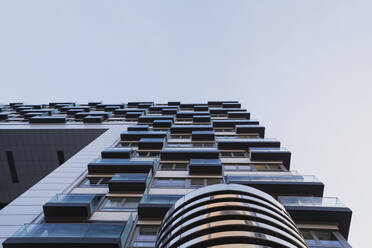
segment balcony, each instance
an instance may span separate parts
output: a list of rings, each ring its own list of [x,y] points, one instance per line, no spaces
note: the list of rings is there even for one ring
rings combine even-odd
[[[138,141],[142,138],[164,138],[167,136],[167,132],[159,131],[129,131],[121,133],[121,141]]]
[[[161,151],[160,156],[161,160],[181,160],[200,159],[219,159],[219,153],[218,149],[214,148],[163,148]]]
[[[112,114],[107,112],[101,111],[93,111],[89,112],[80,112],[75,114],[75,118],[78,119],[83,119],[84,117],[91,116],[100,116],[104,118],[105,119],[109,118],[111,115]]]
[[[189,168],[189,175],[200,174],[222,175],[222,167],[221,160],[219,159],[190,159]]]
[[[164,105],[160,106],[153,106],[149,107],[148,111],[149,110],[150,111],[157,112],[161,112],[166,109],[169,110],[177,110],[178,108],[177,106],[173,106]]]
[[[62,123],[62,124],[66,123],[66,118],[63,116],[34,116],[29,119],[29,123],[34,124],[38,124],[53,123],[57,124],[58,123]]]
[[[26,113],[22,116],[26,119],[29,119],[35,116],[47,116],[48,114],[44,112],[45,113],[41,112],[33,112],[31,113]],[[5,113],[3,113],[6,115],[9,115]],[[0,119],[1,121],[1,117],[0,115]]]
[[[285,148],[264,148],[260,147],[260,148],[256,147],[252,147],[251,149],[250,147],[250,155],[251,161],[282,161],[284,166],[289,170],[290,166],[291,154],[292,153]]]
[[[178,111],[178,108],[163,108],[161,111],[162,115],[176,115]]]
[[[215,136],[214,131],[192,131],[192,141],[213,141],[215,140]]]
[[[237,108],[210,108],[210,113],[212,114],[216,114],[221,115],[219,114],[226,115],[227,115],[228,112],[239,112],[246,111],[245,109]]]
[[[67,115],[72,116],[73,116],[77,113],[86,111],[85,110],[85,109],[78,108],[76,109],[75,107],[74,109],[70,109],[66,111]],[[88,109],[86,112],[87,112],[90,110]]]
[[[139,150],[161,150],[163,147],[165,138],[141,138],[138,143],[138,146]]]
[[[105,112],[111,112],[117,109],[121,109],[123,107],[120,105],[114,105],[112,106],[105,106],[104,109]]]
[[[224,102],[223,104],[222,102],[222,107],[225,108],[241,108],[241,104],[237,102]]]
[[[123,248],[126,242],[133,224],[132,218],[127,223],[113,224],[93,223],[54,223],[32,224],[26,224],[17,231],[9,238],[3,242],[3,248],[28,248],[32,247],[55,248],[63,248],[70,247],[81,248],[85,247],[96,248]]]
[[[265,127],[261,126],[253,125],[236,125],[235,128],[236,134],[242,134],[240,135],[247,134],[257,134],[261,137],[259,138],[264,138],[265,134]]]
[[[180,104],[180,102],[178,101],[170,101],[169,103],[168,101],[168,106],[179,106]]]
[[[195,111],[209,111],[209,107],[206,105],[195,105],[194,108]]]
[[[256,175],[228,175],[226,179],[228,183],[232,183],[241,184],[253,187],[275,196],[282,195],[303,195],[322,196],[324,189],[324,184],[317,180],[315,176],[309,175],[260,175],[254,174]]]
[[[152,123],[156,120],[169,120],[174,121],[174,116],[170,115],[166,116],[167,115],[147,115],[143,116],[140,116],[138,119],[138,123],[141,124],[154,124]]]
[[[117,116],[122,116],[122,117],[126,116],[127,113],[135,112],[139,112],[143,114],[147,113],[145,109],[131,108],[121,108],[119,109],[115,109],[114,111],[114,115]]]
[[[47,220],[54,219],[80,218],[85,219],[89,218],[93,213],[97,207],[103,196],[92,194],[57,194],[43,206],[44,215]]]
[[[123,103],[115,104],[103,104],[101,103],[96,105],[96,109],[101,110],[103,110],[110,107],[119,108],[124,108],[124,104]]]
[[[143,193],[151,179],[152,175],[151,170],[150,173],[146,174],[147,173],[137,173],[119,174],[115,174],[110,180],[108,184],[109,185],[109,189],[111,193],[115,192],[126,193]]]
[[[137,125],[135,126],[131,126],[127,128],[127,131],[148,131],[149,129],[149,125]]]
[[[141,200],[138,206],[138,215],[139,219],[162,219],[168,211],[178,199],[182,197],[181,195],[153,195],[145,194],[141,199]]]
[[[104,117],[102,116],[89,116],[89,115],[83,118],[83,120],[84,123],[102,123],[104,121]]]
[[[65,106],[70,105],[74,106],[77,104],[74,102],[51,102],[50,101],[49,106],[54,107],[61,106]]]
[[[130,119],[136,119],[136,120],[141,116],[144,114],[141,112],[128,112],[125,114],[125,118]]]
[[[143,160],[123,159],[96,159],[88,164],[88,172],[92,174],[105,174],[111,173],[109,174],[116,173],[147,173],[153,169],[156,163],[155,159],[151,160]]]
[[[297,223],[313,223],[320,224],[318,223],[330,224],[334,223],[338,225],[340,232],[346,240],[348,237],[349,229],[351,220],[352,212],[349,208],[344,205],[338,198],[330,197],[308,197],[284,196],[279,198],[279,200],[284,206],[293,219]]]
[[[195,112],[189,111],[191,112],[183,111],[179,111],[176,116],[179,119],[191,119],[196,115],[208,115],[210,114],[209,111],[203,111]]]
[[[25,109],[20,111],[20,114],[23,115],[27,113],[34,113],[36,112],[45,113],[50,116],[58,112],[56,109]]]
[[[280,142],[274,139],[259,139],[239,138],[218,138],[218,148],[222,150],[248,150],[252,147],[280,147]]]
[[[213,129],[212,125],[172,125],[171,129],[171,133],[174,134],[191,134],[193,130],[194,131],[213,131]]]
[[[173,121],[171,120],[154,120],[153,125],[154,128],[170,128],[172,125]]]
[[[235,111],[233,112],[228,112],[227,114],[228,118],[237,119],[245,119],[249,120],[250,118],[250,114],[249,112],[245,112]]]
[[[78,112],[88,112],[90,111],[90,107],[88,106],[73,106],[69,105],[71,106],[64,106],[60,109],[62,113],[63,112],[67,112],[68,114],[68,111],[73,110],[81,110]]]
[[[8,118],[9,113],[0,113],[0,120],[7,120]]]
[[[210,115],[194,115],[193,118],[193,123],[210,123],[211,119]]]
[[[259,122],[255,120],[213,120],[212,123],[214,128],[227,128],[234,127],[237,125],[259,125]]]
[[[103,102],[88,102],[88,106],[91,106],[92,107],[102,103]]]
[[[132,149],[130,148],[120,148],[114,147],[112,148],[108,148],[104,149],[101,153],[101,157],[105,159],[110,158],[130,158],[132,153]]]

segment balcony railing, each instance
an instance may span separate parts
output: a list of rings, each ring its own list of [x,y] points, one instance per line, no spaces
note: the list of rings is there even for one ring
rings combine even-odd
[[[285,206],[290,206],[309,207],[345,207],[345,206],[338,198],[334,197],[300,197],[284,196],[279,199],[281,203]]]
[[[27,224],[20,228],[9,238],[3,242],[3,248],[18,247],[24,248],[31,247],[72,247],[90,247],[92,248],[107,247],[123,248],[126,242],[133,224],[132,215],[125,224],[77,223],[53,223],[31,224]]]
[[[252,181],[271,182],[319,182],[319,180],[313,175],[228,175],[226,180],[230,183],[240,181]]]
[[[144,194],[140,201],[140,204],[167,204],[172,205],[182,196],[174,195],[154,195]]]

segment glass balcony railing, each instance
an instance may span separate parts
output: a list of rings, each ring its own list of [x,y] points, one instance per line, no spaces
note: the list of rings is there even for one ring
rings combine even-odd
[[[134,181],[145,182],[148,176],[147,174],[141,173],[130,173],[126,174],[116,174],[112,177],[110,181],[113,182]]]
[[[288,152],[288,149],[284,147],[253,147],[249,149],[251,150],[249,151],[253,152],[255,151],[262,152]]]
[[[252,181],[271,182],[319,182],[319,181],[315,176],[311,175],[228,175],[226,180],[230,183],[246,181]]]
[[[182,197],[181,195],[156,195],[144,194],[140,201],[140,204],[166,204],[173,205],[176,201]]]
[[[94,212],[100,202],[102,198],[102,196],[93,194],[57,194],[48,201],[48,203],[58,204],[65,205],[79,203],[86,203],[90,205],[91,212]]]
[[[124,226],[120,225],[102,224],[73,223],[45,223],[41,224],[27,224],[22,227],[11,236],[17,238],[121,238],[121,236]]]
[[[338,198],[334,197],[300,197],[284,196],[279,198],[279,201],[285,206],[291,206],[312,207],[338,207],[343,208],[341,207],[346,207]]]

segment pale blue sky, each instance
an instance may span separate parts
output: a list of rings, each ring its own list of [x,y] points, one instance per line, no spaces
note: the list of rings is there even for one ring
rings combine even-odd
[[[372,217],[369,210],[371,205],[371,166],[369,157],[371,148],[372,106],[372,47],[372,1],[320,0],[302,1],[292,0],[194,1],[95,1],[91,0],[79,1],[0,0],[0,101],[4,103],[11,101],[22,101],[30,103],[46,103],[50,101],[85,101],[102,100],[107,103],[138,100],[153,100],[158,101],[179,100],[187,102],[221,99],[237,99],[267,128],[267,136],[279,138],[293,153],[292,168],[306,174],[315,174],[325,183],[327,196],[339,196],[354,212],[351,229],[350,242],[356,247],[372,247],[370,236]]]

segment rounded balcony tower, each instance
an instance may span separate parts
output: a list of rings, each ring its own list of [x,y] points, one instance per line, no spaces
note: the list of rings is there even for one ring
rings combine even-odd
[[[217,184],[198,189],[186,195],[177,201],[165,216],[158,234],[156,247],[160,248],[193,247],[248,247],[303,248],[308,247],[296,226],[282,205],[269,195],[261,191],[251,187],[235,184]]]

